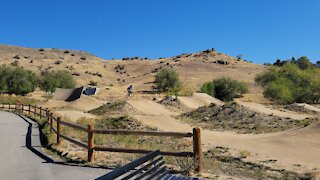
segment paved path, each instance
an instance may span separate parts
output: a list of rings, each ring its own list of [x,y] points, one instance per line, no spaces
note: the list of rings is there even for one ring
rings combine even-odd
[[[66,165],[51,158],[44,154],[40,143],[39,132],[36,124],[29,119],[10,113],[0,111],[0,179],[13,180],[17,179],[34,180],[38,180],[47,179],[45,180],[57,179],[61,180],[66,179],[76,179],[78,180],[95,179],[105,174],[109,171],[105,169],[83,167]]]

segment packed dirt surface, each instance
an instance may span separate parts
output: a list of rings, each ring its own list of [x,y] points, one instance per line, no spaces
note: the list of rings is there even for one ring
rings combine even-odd
[[[201,93],[195,93],[191,96],[178,96],[177,99],[180,104],[190,109],[196,109],[203,106],[207,106],[211,104],[212,103],[219,105],[221,105],[225,104],[221,101],[208,95],[209,94]]]
[[[74,122],[78,122],[76,121],[82,118],[91,119],[93,119],[97,117],[91,114],[87,113],[86,113],[79,111],[69,111],[65,110],[67,111],[55,111],[56,114],[61,116],[63,119],[66,118]]]
[[[252,110],[257,112],[266,114],[270,115],[274,115],[279,117],[295,119],[300,120],[302,120],[308,117],[315,117],[312,115],[299,114],[291,111],[282,111],[275,109],[270,108],[264,105],[252,102],[245,102],[238,100],[236,102],[243,106],[248,108]]]
[[[319,140],[320,136],[320,125],[316,124],[308,127],[280,132],[275,133],[257,134],[240,134],[226,131],[220,132],[222,131],[202,130],[202,142],[205,150],[218,146],[233,148],[240,150],[248,150],[252,154],[257,154],[261,157],[265,157],[267,159],[276,159],[276,166],[283,167],[287,169],[298,171],[311,170],[315,168],[320,169],[320,144]],[[138,102],[129,102],[130,105],[137,110],[133,117],[145,124],[163,131],[191,132],[193,127],[190,125],[178,121],[173,117],[171,112],[166,114],[169,110],[165,110],[165,107],[161,107],[161,105],[155,103],[151,103],[148,101],[141,100]],[[293,116],[297,118],[298,116]]]

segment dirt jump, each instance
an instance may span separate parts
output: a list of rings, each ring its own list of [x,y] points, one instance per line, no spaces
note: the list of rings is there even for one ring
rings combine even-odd
[[[202,106],[207,106],[213,103],[217,105],[223,105],[225,104],[221,101],[207,94],[203,93],[195,93],[191,96],[180,96],[177,98],[179,103],[184,106],[190,109],[196,109]]]
[[[57,88],[54,93],[53,96],[53,100],[62,101],[70,102],[76,100],[80,98],[83,92],[83,87],[78,87],[80,88],[69,89]]]

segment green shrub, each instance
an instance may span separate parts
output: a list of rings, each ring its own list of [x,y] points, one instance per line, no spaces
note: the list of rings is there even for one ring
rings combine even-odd
[[[76,84],[74,79],[72,75],[67,71],[63,70],[58,70],[60,71],[56,71],[46,72],[43,77],[41,84],[41,89],[47,91],[54,92],[56,88],[74,88]]]
[[[278,80],[271,82],[269,86],[268,85],[263,94],[267,97],[274,100],[276,102],[281,104],[285,104],[292,103],[294,99],[293,96],[293,95],[290,89],[291,89],[293,85],[291,84],[290,83],[290,82],[283,78],[279,79],[276,79]]]
[[[155,84],[157,89],[161,92],[173,91],[177,93],[181,87],[181,84],[178,75],[175,70],[171,69],[165,69],[167,68],[163,69],[162,69],[156,74],[155,79]]]
[[[285,104],[296,102],[317,103],[320,98],[320,79],[319,81],[320,74],[320,70],[312,65],[312,64],[307,57],[302,57],[297,60],[296,61],[293,57],[291,61],[285,61],[281,66],[277,67],[270,67],[267,71],[256,76],[255,81],[264,88],[264,95],[268,98],[278,103]]]
[[[38,80],[39,80],[38,76],[34,73],[32,71],[26,70],[22,67],[17,67],[1,66],[0,69],[0,92],[3,93],[7,93],[19,95],[24,95],[30,92],[34,91],[38,84]]]
[[[203,84],[200,90],[202,92],[206,93],[211,96],[214,97],[216,96],[214,83],[212,82],[208,82],[204,84]]]
[[[237,96],[248,92],[248,88],[246,84],[242,82],[228,78],[222,78],[214,80],[212,82],[208,82],[202,85],[201,89],[201,92],[206,93],[223,101],[230,101]]]

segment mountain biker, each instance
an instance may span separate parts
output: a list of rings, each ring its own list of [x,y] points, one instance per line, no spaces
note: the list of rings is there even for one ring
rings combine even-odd
[[[128,96],[131,96],[133,93],[133,88],[132,84],[127,88]]]

